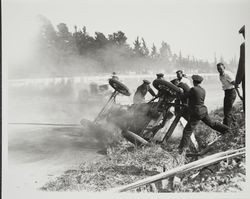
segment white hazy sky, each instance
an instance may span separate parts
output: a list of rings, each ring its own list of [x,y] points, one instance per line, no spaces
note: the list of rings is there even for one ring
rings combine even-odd
[[[181,49],[183,56],[193,55],[198,58],[207,59],[212,62],[215,52],[219,58],[222,54],[227,61],[234,56],[239,57],[239,46],[243,39],[238,33],[239,28],[250,19],[250,0],[162,0],[62,0],[4,0],[2,5],[3,13],[3,31],[8,47],[18,53],[21,48],[23,52],[28,51],[29,45],[33,43],[27,43],[33,37],[36,29],[36,25],[35,18],[37,14],[41,14],[47,17],[55,27],[60,22],[66,23],[72,32],[75,24],[80,28],[85,25],[89,34],[93,36],[95,31],[103,32],[106,35],[120,30],[124,32],[128,38],[128,43],[131,45],[137,36],[143,37],[150,48],[154,42],[159,49],[161,41],[166,41],[171,45],[172,51],[178,54]]]

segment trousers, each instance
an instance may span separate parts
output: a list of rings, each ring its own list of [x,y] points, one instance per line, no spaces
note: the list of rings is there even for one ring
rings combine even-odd
[[[190,115],[188,122],[185,127],[183,131],[183,135],[179,146],[180,149],[186,148],[189,146],[190,142],[190,137],[195,128],[199,122],[200,120],[213,129],[223,134],[227,133],[230,129],[227,125],[222,124],[216,121],[211,120],[207,112],[201,117],[199,117],[194,115]]]
[[[236,92],[234,88],[232,89],[225,90],[224,103],[224,115],[223,124],[228,125],[230,125],[232,121],[232,114],[233,104],[236,98]]]

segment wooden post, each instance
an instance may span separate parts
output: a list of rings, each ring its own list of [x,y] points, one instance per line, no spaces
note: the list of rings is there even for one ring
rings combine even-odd
[[[164,139],[166,141],[170,138],[178,123],[181,117],[181,114],[177,114],[174,120],[168,130],[164,137],[163,136],[162,142],[164,142]]]
[[[140,144],[144,145],[148,145],[149,143],[144,139],[138,135],[137,135],[134,133],[128,130],[124,130],[123,129],[122,134],[127,140],[136,145]]]

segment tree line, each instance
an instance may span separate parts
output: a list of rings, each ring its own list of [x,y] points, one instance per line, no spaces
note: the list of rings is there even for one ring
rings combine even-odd
[[[193,56],[183,57],[181,51],[177,53],[172,51],[169,43],[162,41],[160,48],[159,49],[153,44],[150,48],[144,38],[137,37],[131,47],[127,42],[127,37],[125,33],[121,31],[119,31],[106,35],[101,32],[95,32],[93,36],[88,34],[86,26],[79,27],[75,26],[72,33],[65,23],[59,23],[55,28],[52,24],[49,19],[43,16],[39,16],[40,28],[39,34],[37,38],[38,45],[36,49],[35,64],[39,65],[39,69],[32,71],[44,73],[48,72],[53,75],[82,75],[88,73],[109,73],[115,71],[119,73],[125,73],[129,71],[137,73],[160,72],[171,73],[178,68],[184,69],[186,73],[199,72],[205,72],[207,73],[216,72],[216,63],[219,61],[225,62],[222,56],[217,60],[215,55],[214,62],[211,63],[206,60],[199,59]],[[237,62],[234,57],[229,63],[225,63],[231,68],[235,68]]]

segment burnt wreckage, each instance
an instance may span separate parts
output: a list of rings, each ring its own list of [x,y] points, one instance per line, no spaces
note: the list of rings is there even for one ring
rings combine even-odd
[[[146,145],[153,141],[158,131],[164,127],[167,121],[174,117],[171,124],[167,128],[165,128],[162,136],[158,143],[166,142],[170,137],[174,131],[180,119],[186,113],[186,104],[179,98],[184,92],[188,92],[190,88],[185,84],[180,84],[177,86],[170,82],[163,80],[157,79],[153,81],[153,85],[158,91],[158,95],[146,103],[127,105],[120,105],[116,103],[116,96],[119,94],[127,96],[131,95],[129,90],[126,85],[115,79],[109,79],[109,84],[114,90],[107,102],[93,122],[84,119],[80,122],[84,127],[98,128],[102,129],[105,125],[105,123],[112,123],[120,129],[123,136],[125,138],[132,143],[136,145]],[[175,109],[174,113],[170,110],[171,106]]]

